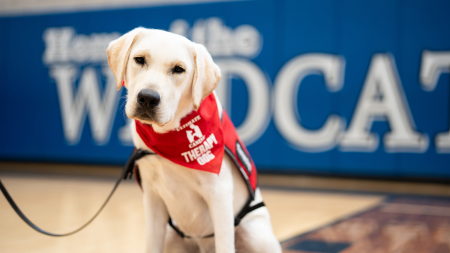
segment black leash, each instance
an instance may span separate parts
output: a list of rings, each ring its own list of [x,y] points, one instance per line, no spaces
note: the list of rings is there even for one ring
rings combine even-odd
[[[99,215],[110,199],[122,180],[126,180],[132,178],[135,165],[136,161],[147,155],[157,155],[145,150],[138,149],[133,151],[124,167],[120,176],[117,180],[111,192],[107,198],[99,209],[92,218],[83,225],[77,229],[71,232],[60,234],[51,233],[46,231],[42,229],[37,226],[26,217],[17,205],[8,192],[3,184],[0,179],[0,189],[7,200],[11,206],[20,218],[33,229],[40,233],[51,236],[58,237],[66,236],[74,234],[80,231],[86,227]],[[265,206],[263,202],[261,202],[253,206],[249,206],[253,199],[251,196],[235,219],[234,223],[235,227],[239,225],[242,218],[247,214],[261,207]],[[168,224],[183,238],[193,238],[190,236],[186,235],[173,224],[172,219],[169,218]],[[206,238],[213,237],[214,233],[209,235],[200,238]]]
[[[93,217],[89,220],[83,225],[79,228],[71,232],[60,234],[51,233],[41,229],[29,220],[23,213],[16,204],[0,180],[0,189],[7,200],[11,206],[21,219],[32,228],[38,232],[46,235],[58,237],[66,236],[74,234],[80,231],[90,224],[100,213],[106,205],[119,185],[122,180],[131,179],[133,174],[133,170],[135,165],[135,162],[141,158],[146,155],[153,155],[156,153],[151,153],[145,150],[138,149],[133,151],[128,160],[120,176],[116,182],[111,192],[103,204]]]

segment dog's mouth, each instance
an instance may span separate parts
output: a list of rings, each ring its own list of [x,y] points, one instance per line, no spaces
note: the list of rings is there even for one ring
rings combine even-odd
[[[162,127],[168,123],[170,121],[164,122],[160,122],[159,118],[157,117],[155,112],[152,110],[153,111],[138,110],[140,111],[136,111],[136,113],[131,118],[139,121],[145,124],[150,125],[154,124],[160,127]]]
[[[154,121],[153,117],[152,117],[147,114],[143,114],[139,115],[134,117],[134,118],[140,121],[151,123],[155,122]]]
[[[154,113],[150,113],[145,111],[140,111],[142,112],[137,112],[130,118],[143,122],[141,123],[149,124],[149,125],[153,124],[157,121],[155,118],[155,117]]]

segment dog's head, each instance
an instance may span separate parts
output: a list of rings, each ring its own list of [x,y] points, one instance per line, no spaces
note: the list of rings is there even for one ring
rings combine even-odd
[[[144,123],[161,127],[175,120],[179,120],[193,110],[197,110],[202,100],[214,90],[221,77],[220,70],[214,62],[204,46],[192,42],[181,36],[160,30],[140,28],[136,28],[110,43],[107,52],[109,65],[116,79],[118,89],[120,89],[124,80],[128,92],[125,112],[129,118],[138,120]]]

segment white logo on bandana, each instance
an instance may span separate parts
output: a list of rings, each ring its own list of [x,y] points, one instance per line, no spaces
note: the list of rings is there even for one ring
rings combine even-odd
[[[182,153],[187,162],[196,160],[200,165],[204,165],[214,159],[215,157],[210,151],[213,147],[214,143],[217,144],[217,140],[215,138],[214,134],[211,134],[205,141],[205,137],[198,126],[194,124],[190,124],[189,127],[193,130],[186,130],[187,137],[190,143],[189,148],[195,148],[186,152]],[[197,140],[194,140],[194,137],[197,137]],[[199,146],[196,148],[193,147]]]
[[[194,141],[194,137],[201,138],[203,137],[203,135],[200,129],[197,125],[192,124],[191,123],[190,128],[194,130],[194,133],[192,130],[188,130],[186,131],[187,137],[190,143],[193,143]]]
[[[203,165],[209,162],[215,158],[214,154],[211,151],[215,144],[219,144],[218,143],[214,134],[215,133],[211,133],[211,134],[205,141],[205,136],[201,135],[201,138],[196,141],[195,142],[190,144],[189,147],[194,149],[190,150],[181,154],[184,158],[185,158],[186,162],[196,161],[201,165]],[[193,125],[198,129],[199,129],[198,126]],[[192,135],[192,131],[188,130],[189,131]],[[192,127],[190,128],[194,129],[196,128]],[[192,148],[196,146],[199,146],[195,148]],[[189,137],[189,132],[188,135]]]

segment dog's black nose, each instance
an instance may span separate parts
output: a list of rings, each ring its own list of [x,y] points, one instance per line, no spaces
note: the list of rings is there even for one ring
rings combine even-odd
[[[137,101],[142,107],[151,109],[159,105],[160,101],[160,96],[158,92],[148,89],[144,89],[139,92],[137,97]]]

